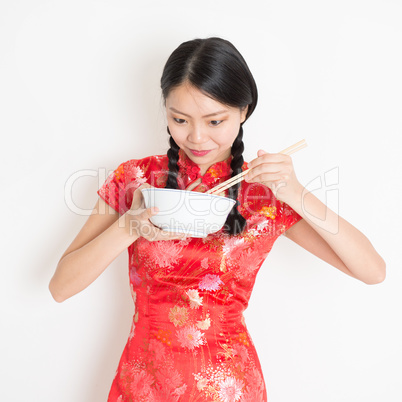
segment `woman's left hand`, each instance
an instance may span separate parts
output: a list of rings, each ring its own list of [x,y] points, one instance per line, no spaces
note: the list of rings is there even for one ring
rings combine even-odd
[[[253,183],[254,182],[263,184],[269,187],[277,199],[289,204],[296,197],[298,193],[303,187],[297,179],[295,174],[291,157],[287,155],[279,153],[268,153],[260,149],[257,154],[257,158],[251,161],[247,166],[251,169],[244,180],[249,183]]]

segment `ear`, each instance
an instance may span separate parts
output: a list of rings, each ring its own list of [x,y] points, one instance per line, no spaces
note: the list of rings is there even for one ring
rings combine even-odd
[[[250,106],[247,105],[241,109],[241,123],[243,123],[245,121],[248,110],[248,107]]]

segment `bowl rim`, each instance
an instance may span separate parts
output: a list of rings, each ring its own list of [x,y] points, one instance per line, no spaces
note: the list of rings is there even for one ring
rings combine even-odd
[[[152,187],[154,188],[145,188],[141,189],[141,192],[146,191],[162,191],[179,192],[183,192],[188,193],[194,195],[199,195],[201,194],[210,197],[214,198],[215,197],[221,199],[225,199],[233,203],[235,205],[236,201],[228,197],[216,195],[214,194],[208,194],[200,192],[191,191],[187,190],[176,189],[162,188],[158,188]]]

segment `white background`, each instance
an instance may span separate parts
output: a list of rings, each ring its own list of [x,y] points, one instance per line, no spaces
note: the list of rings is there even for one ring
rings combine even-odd
[[[98,197],[96,192],[106,177],[86,176],[74,182],[71,193],[65,193],[65,184],[73,174],[88,169],[93,175],[116,168],[124,160],[165,153],[168,145],[159,85],[162,68],[169,54],[182,42],[198,37],[220,36],[231,41],[245,57],[258,85],[260,98],[256,111],[244,126],[245,160],[251,161],[259,148],[275,153],[305,137],[309,146],[292,157],[297,176],[302,185],[314,187],[321,180],[324,185],[313,193],[364,233],[387,263],[387,279],[381,284],[367,285],[345,275],[284,237],[279,238],[259,274],[245,319],[261,359],[270,402],[398,402],[402,400],[401,256],[401,169],[400,165],[402,125],[402,6],[399,0],[279,1],[131,1],[73,0],[65,1],[2,1],[0,7],[1,205],[2,218],[1,261],[1,399],[5,401],[76,402],[105,402],[130,329],[133,307],[129,289],[127,252],[123,252],[90,287],[61,304],[54,302],[47,288],[60,257],[88,218],[67,206],[69,196],[79,208],[91,211]],[[326,171],[332,176],[328,187],[324,181]]]

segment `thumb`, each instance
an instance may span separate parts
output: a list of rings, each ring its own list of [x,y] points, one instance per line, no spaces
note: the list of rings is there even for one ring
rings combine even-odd
[[[160,210],[156,207],[149,207],[151,208],[147,208],[142,214],[144,219],[148,219],[154,215],[156,215],[159,211]]]
[[[263,155],[266,154],[267,154],[267,152],[261,149],[257,152],[258,157]]]
[[[159,208],[157,207],[151,207],[147,209],[147,214],[148,212],[150,216],[155,215],[159,212]]]

